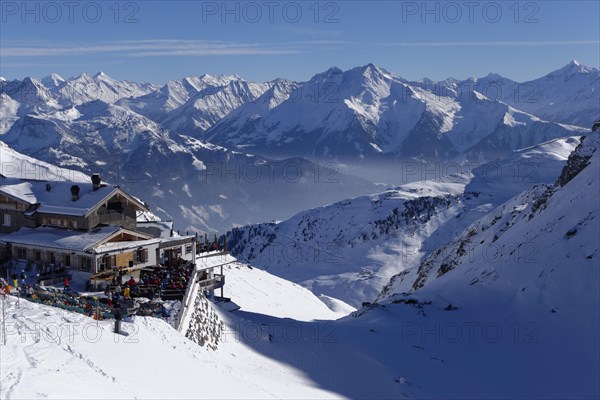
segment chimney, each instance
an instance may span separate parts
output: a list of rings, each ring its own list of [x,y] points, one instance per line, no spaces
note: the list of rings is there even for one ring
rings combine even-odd
[[[80,191],[80,187],[78,185],[75,185],[71,186],[72,201],[77,201],[79,198]]]
[[[97,191],[100,187],[101,183],[101,178],[99,174],[98,173],[94,173],[91,178],[93,185],[93,191]]]

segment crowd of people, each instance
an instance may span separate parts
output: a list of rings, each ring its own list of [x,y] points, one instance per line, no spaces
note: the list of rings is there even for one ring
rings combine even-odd
[[[158,317],[168,317],[168,312],[163,306],[161,300],[180,300],[184,295],[188,284],[193,274],[193,264],[189,262],[181,262],[168,266],[162,266],[141,270],[137,281],[133,276],[118,272],[102,295],[92,296],[83,296],[72,289],[68,277],[64,278],[62,289],[49,286],[31,285],[26,284],[26,276],[24,271],[20,276],[14,273],[10,276],[12,286],[0,278],[0,294],[9,292],[34,302],[56,307],[86,315],[95,319],[103,319],[120,317],[133,314]]]

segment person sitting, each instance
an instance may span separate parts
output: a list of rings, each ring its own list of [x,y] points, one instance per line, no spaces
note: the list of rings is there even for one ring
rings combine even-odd
[[[133,277],[132,275],[130,279],[128,282],[127,282],[129,286],[135,286],[136,284],[136,282],[134,278]]]
[[[130,289],[129,287],[125,287],[125,289],[123,291],[123,295],[125,299],[129,299],[130,297]]]

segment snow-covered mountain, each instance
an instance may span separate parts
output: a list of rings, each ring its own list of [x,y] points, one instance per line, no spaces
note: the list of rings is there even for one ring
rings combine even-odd
[[[510,156],[478,167],[465,177],[455,176],[436,181],[416,182],[377,194],[350,199],[328,206],[302,212],[290,219],[279,223],[267,223],[233,229],[228,236],[232,254],[244,261],[311,289],[316,295],[325,294],[341,299],[355,306],[374,299],[381,288],[393,275],[418,266],[424,258],[456,237],[470,224],[510,198],[538,183],[550,184],[556,180],[571,153],[579,143],[578,137],[555,140],[514,153]]]
[[[544,304],[554,310],[563,307],[576,307],[565,294],[572,290],[589,297],[589,301],[597,304],[599,286],[597,285],[600,236],[597,195],[599,182],[600,146],[600,129],[588,134],[570,156],[567,163],[551,185],[539,184],[517,195],[468,227],[448,244],[440,247],[415,268],[404,271],[392,278],[381,295],[413,291],[430,285],[439,288],[443,285],[458,291],[459,286],[465,287],[476,285],[477,290],[484,290],[513,291],[521,297],[528,298],[541,296]],[[597,278],[589,290],[579,290],[593,277]],[[580,298],[576,304],[582,304],[588,301]],[[453,284],[442,284],[447,280],[453,280]],[[551,290],[553,296],[541,290]]]
[[[20,153],[11,148],[3,142],[0,141],[0,178],[11,178],[41,180],[52,180],[82,182],[88,182],[91,177],[78,171],[59,167],[33,158]]]
[[[0,116],[4,120],[6,110],[4,108],[6,102],[14,102],[20,105],[20,116],[28,112],[33,113],[52,111],[62,108],[58,101],[55,97],[51,90],[44,86],[40,80],[27,77],[22,80],[4,81],[0,82],[0,92],[2,103],[2,109],[3,113]]]
[[[44,114],[29,114],[17,120],[1,139],[16,150],[61,167],[77,169],[87,174],[100,172],[104,180],[121,185],[148,203],[161,217],[173,220],[178,228],[183,230],[224,231],[235,226],[261,221],[286,218],[304,208],[326,204],[373,190],[376,186],[365,180],[346,175],[303,159],[274,161],[243,153],[232,151],[185,136],[173,134],[162,126],[126,108],[97,100],[71,108]]]
[[[124,320],[123,329],[129,336],[112,335],[112,320],[97,322],[83,316],[7,296],[6,345],[2,347],[0,397],[11,399],[38,397],[82,398],[165,397],[193,398],[238,397],[288,397],[292,394],[305,398],[597,398],[600,394],[597,382],[600,366],[599,280],[600,212],[597,200],[600,175],[600,130],[594,131],[579,142],[579,138],[563,139],[522,151],[493,164],[500,171],[508,170],[520,159],[547,166],[539,175],[546,184],[535,185],[505,201],[494,193],[479,193],[482,203],[474,208],[481,214],[461,228],[462,221],[475,215],[466,211],[449,217],[442,229],[454,225],[459,234],[446,236],[447,242],[439,245],[414,267],[391,279],[377,302],[361,304],[358,310],[339,320],[331,320],[353,309],[335,298],[315,295],[302,287],[247,265],[235,264],[225,267],[228,283],[224,292],[243,308],[230,314],[202,298],[197,310],[212,326],[190,324],[184,336],[164,321],[143,317]],[[471,201],[456,194],[464,180],[460,176],[444,182],[415,183],[396,189],[398,197],[349,200],[355,213],[371,210],[363,219],[385,214],[376,205],[403,208],[408,219],[441,220],[444,208],[452,198]],[[302,230],[327,234],[336,218],[304,224]],[[205,330],[212,330],[215,346],[198,347],[193,340]],[[484,191],[482,169],[475,169],[471,183]],[[499,187],[515,178],[500,173]],[[149,351],[156,362],[146,363]],[[318,209],[300,215],[319,215]],[[350,205],[330,206],[338,211]],[[338,276],[330,276],[332,287]],[[515,191],[519,188],[510,184],[508,190]],[[568,158],[563,155],[576,146]]]
[[[208,86],[193,96],[178,108],[161,121],[165,126],[174,131],[194,136],[198,136],[217,122],[234,110],[246,103],[256,99],[269,89],[270,83],[251,83],[238,78],[230,80],[228,83],[222,86]]]
[[[112,104],[123,98],[139,97],[157,89],[155,85],[144,83],[139,83],[115,80],[101,71],[93,75],[87,73],[83,73],[76,77],[66,80],[56,74],[52,74],[40,80],[53,94],[60,103],[64,106],[77,106],[91,101],[100,100],[104,102]]]
[[[465,156],[489,160],[513,150],[535,145],[559,137],[580,134],[586,130],[572,125],[588,128],[599,108],[598,99],[600,70],[574,62],[537,80],[518,83],[495,74],[479,79],[411,82],[371,64],[343,71],[335,67],[316,75],[307,82],[291,82],[280,79],[263,83],[248,82],[235,75],[190,77],[170,82],[159,88],[151,84],[117,81],[102,73],[82,75],[66,80],[53,73],[40,81],[30,78],[1,83],[0,91],[21,104],[20,113],[51,111],[76,106],[95,100],[117,104],[144,116],[176,133],[194,136],[216,144],[275,157],[296,156],[335,159],[389,156],[393,158]]]
[[[384,159],[383,169],[394,175],[397,161],[412,157],[467,157],[472,160],[488,160],[559,137],[570,137],[585,133],[588,129],[550,122],[488,97],[476,90],[461,91],[461,82],[450,79],[443,82],[445,90],[439,94],[427,87],[428,82],[410,82],[370,64],[347,71],[332,68],[301,84],[280,79],[264,83],[247,82],[237,76],[199,76],[169,82],[162,87],[115,80],[102,73],[67,79],[52,74],[40,80],[30,78],[0,82],[0,132],[3,141],[19,152],[65,168],[74,168],[86,173],[99,171],[111,182],[127,185],[157,208],[166,216],[179,221],[181,227],[219,230],[254,222],[287,218],[301,210],[380,190],[369,182],[338,173],[345,165],[325,166],[299,159],[283,160],[287,155],[338,160],[346,158],[368,165],[374,160]],[[582,76],[594,76],[598,70],[578,66],[561,84],[574,88],[591,86]],[[258,183],[250,176],[248,168],[259,170],[263,179]],[[372,181],[398,184],[378,173]],[[580,111],[575,107],[572,112],[590,114],[588,106]],[[273,172],[282,186],[271,185]],[[299,170],[299,179],[290,179],[290,174]],[[333,173],[336,182],[324,182]],[[227,178],[217,177],[211,172],[216,170]],[[548,91],[547,99],[552,99],[556,92]],[[178,198],[178,203],[167,201],[171,197]]]
[[[160,89],[139,97],[119,100],[119,104],[148,117],[172,130],[189,135],[198,135],[235,109],[249,101],[254,100],[270,87],[270,83],[258,83],[248,82],[236,75],[213,76],[205,74],[199,77],[189,77],[179,80],[168,82]]]
[[[566,124],[588,127],[592,125],[600,108],[600,69],[593,67],[588,67],[574,60],[565,66],[542,77],[534,80],[519,83],[496,74],[491,74],[484,78],[463,82],[462,86],[471,86],[480,91],[515,108],[532,114],[544,120]]]
[[[373,65],[369,65],[345,71],[333,68],[290,90],[287,98],[275,107],[257,109],[248,107],[247,112],[242,108],[226,117],[206,133],[207,140],[226,146],[243,148],[260,154],[298,156],[317,158],[358,158],[388,154],[397,157],[449,157],[466,154],[471,158],[481,158],[489,160],[513,150],[535,145],[557,137],[584,132],[582,128],[547,122],[520,110],[477,91],[478,87],[453,80],[443,81],[443,90],[420,83],[412,83]],[[587,69],[577,75],[569,76],[565,85],[574,88],[590,90],[589,83],[579,76],[598,76],[597,70]],[[553,92],[545,96],[561,104],[567,104]],[[589,115],[589,102],[585,110],[576,110],[578,115]]]

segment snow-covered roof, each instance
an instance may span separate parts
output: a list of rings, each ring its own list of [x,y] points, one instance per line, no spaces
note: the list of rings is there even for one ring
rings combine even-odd
[[[166,238],[170,238],[173,230],[173,221],[148,221],[140,222],[138,219],[137,225],[137,229],[144,232],[159,232],[159,237]]]
[[[108,200],[116,193],[126,196],[133,202],[139,203],[140,207],[146,208],[144,204],[135,198],[115,186],[106,185],[101,187],[94,191],[92,183],[53,181],[28,181],[7,178],[0,180],[0,193],[31,206],[38,205],[27,212],[30,215],[36,212],[53,214],[83,216],[100,204]],[[76,184],[80,188],[79,195],[77,201],[72,201],[71,187]],[[47,185],[49,185],[50,191],[47,190]]]
[[[10,185],[4,185],[0,186],[0,192],[10,197],[30,205],[36,203],[37,199],[32,190],[29,182],[23,182]]]
[[[237,262],[237,259],[229,254],[224,254],[219,251],[213,251],[215,252],[206,253],[196,257],[196,269],[200,270],[212,268]]]
[[[65,249],[82,252],[88,250],[96,244],[105,240],[123,228],[112,226],[106,226],[94,229],[90,231],[79,231],[50,227],[22,228],[17,231],[8,234],[0,238],[1,241],[19,245],[36,246],[48,248]]]
[[[177,236],[165,238],[160,238],[160,247],[161,249],[166,248],[170,248],[179,246],[190,243],[191,241],[192,243],[195,238],[195,236],[190,235],[186,236]]]
[[[155,239],[142,240],[134,241],[130,241],[110,242],[97,247],[95,250],[96,254],[106,253],[123,250],[128,250],[146,246],[159,243],[160,239]]]

